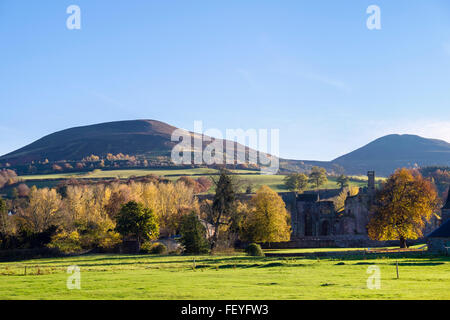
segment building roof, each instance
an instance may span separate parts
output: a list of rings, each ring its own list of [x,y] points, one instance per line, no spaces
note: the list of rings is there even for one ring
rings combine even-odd
[[[434,231],[429,235],[428,234],[428,238],[450,238],[450,220],[447,220],[446,222],[442,224],[439,228]]]
[[[449,187],[449,192],[447,198],[446,203],[442,209],[450,209],[450,189]]]

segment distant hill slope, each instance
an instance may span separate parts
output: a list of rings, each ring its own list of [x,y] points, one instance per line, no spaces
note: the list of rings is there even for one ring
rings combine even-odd
[[[44,137],[20,149],[0,157],[0,162],[15,165],[29,164],[33,161],[42,161],[48,158],[50,162],[62,160],[78,161],[92,154],[105,158],[108,153],[115,154],[121,153],[133,156],[141,156],[150,157],[161,156],[170,157],[171,150],[178,143],[171,141],[172,132],[178,128],[162,122],[153,120],[133,120],[105,123],[73,128],[57,132]],[[428,139],[413,135],[389,135],[378,139],[354,151],[328,162],[293,160],[280,159],[280,167],[286,171],[308,171],[313,165],[322,166],[330,172],[352,174],[356,175],[365,174],[370,170],[375,170],[379,176],[387,176],[399,167],[429,166],[431,165],[450,166],[450,144],[441,140]],[[205,143],[204,147],[209,143]]]
[[[130,120],[105,123],[72,128],[57,132],[46,136],[20,149],[0,157],[0,162],[8,163],[14,166],[28,164],[34,161],[43,161],[47,159],[51,162],[64,160],[71,161],[78,161],[91,155],[95,155],[105,158],[109,152],[114,155],[121,153],[125,155],[138,156],[145,158],[154,158],[160,156],[170,159],[172,148],[180,142],[171,140],[172,134],[178,128],[156,120]],[[239,147],[244,148],[247,154],[251,149],[235,143],[235,156]],[[221,142],[225,152],[226,140],[212,139]],[[191,132],[185,131],[192,136],[202,137]],[[203,149],[211,143],[203,142]],[[193,152],[195,145],[192,145]]]
[[[50,161],[67,160],[80,160],[85,157],[94,154],[100,156],[105,156],[109,153],[116,154],[120,153],[134,155],[149,153],[157,154],[169,152],[176,143],[171,141],[171,134],[176,128],[165,123],[153,120],[134,120],[132,121],[120,121],[73,128],[57,132],[44,137],[18,150],[0,157],[0,161],[6,161],[14,165],[49,159]]]
[[[441,140],[423,138],[415,135],[389,135],[378,139],[354,151],[340,157],[330,163],[344,167],[347,174],[361,174],[369,170],[374,170],[380,175],[387,175],[391,173],[396,169],[400,167],[428,166],[437,165],[450,165],[450,144]]]

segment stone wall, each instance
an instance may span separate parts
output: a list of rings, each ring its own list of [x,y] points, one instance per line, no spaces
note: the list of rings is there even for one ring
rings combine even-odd
[[[399,246],[399,240],[385,241],[380,241],[372,240],[365,236],[350,236],[332,236],[310,237],[304,237],[296,238],[288,242],[270,243],[261,244],[262,247],[266,249],[283,249],[306,248],[364,248],[387,247],[394,247]],[[408,240],[407,242],[409,246],[424,243],[425,239],[421,239],[417,240]]]
[[[428,238],[427,241],[428,247],[428,251],[432,253],[442,254],[446,254],[446,255],[450,253],[450,249],[446,249],[450,247],[450,238]]]

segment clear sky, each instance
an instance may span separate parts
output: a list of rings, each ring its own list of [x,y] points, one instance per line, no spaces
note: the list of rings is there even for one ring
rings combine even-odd
[[[114,0],[48,0],[44,1],[0,0],[0,154],[10,152],[47,134],[70,127],[117,120],[138,119],[154,119],[192,130],[194,120],[202,120],[206,128],[233,129],[279,128],[281,141],[280,156],[295,159],[331,160],[388,133],[410,133],[450,141],[450,4],[448,0],[341,0],[291,0],[202,0]],[[73,3],[81,7],[81,30],[66,29],[67,7]],[[366,8],[373,3],[381,8],[381,30],[368,30]]]

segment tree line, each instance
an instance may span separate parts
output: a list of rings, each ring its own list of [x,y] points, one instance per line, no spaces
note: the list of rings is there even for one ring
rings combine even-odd
[[[207,251],[233,247],[238,241],[255,241],[264,242],[287,241],[290,237],[289,215],[286,210],[284,202],[278,194],[267,187],[261,187],[251,199],[237,199],[239,185],[234,176],[223,170],[217,178],[210,178],[215,190],[214,199],[199,201],[196,195],[199,182],[186,177],[174,182],[137,182],[84,185],[68,185],[63,188],[31,188],[27,197],[8,201],[0,200],[0,248],[4,249],[37,247],[44,246],[56,248],[64,252],[75,252],[95,248],[106,251],[116,250],[123,240],[134,239],[141,244],[162,237],[181,236],[185,248],[190,246],[185,240],[198,237],[207,244]],[[197,230],[196,236],[189,236],[193,231]]]
[[[310,183],[314,188],[318,189],[322,186],[328,183],[328,181],[326,169],[315,166],[311,170],[308,176],[304,173],[292,173],[288,175],[284,178],[284,183],[288,190],[298,193],[300,193],[307,189]]]

